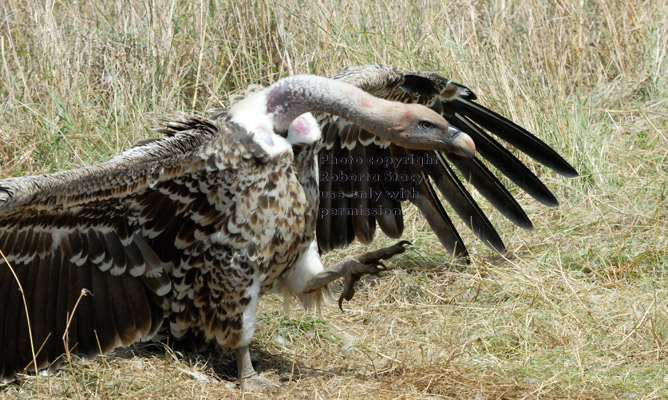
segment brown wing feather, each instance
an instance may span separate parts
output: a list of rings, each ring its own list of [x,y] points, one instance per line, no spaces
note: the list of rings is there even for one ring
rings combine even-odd
[[[468,255],[464,244],[455,227],[445,211],[437,197],[433,188],[426,179],[421,179],[418,183],[412,184],[404,180],[398,180],[403,188],[407,190],[415,189],[418,194],[408,197],[410,201],[418,207],[425,217],[430,226],[445,248],[452,254],[458,257],[467,257]],[[401,163],[396,169],[397,174],[419,178],[427,178],[423,172],[416,169],[414,165],[407,163]],[[406,149],[392,144],[390,148],[391,155],[395,158],[400,159],[408,157],[408,153]]]
[[[19,356],[19,363],[26,365],[30,362],[31,357],[26,357],[26,354],[21,350],[30,348],[30,331],[28,328],[25,309],[22,304],[19,304],[17,321],[22,321],[18,324],[17,341],[17,352]],[[34,293],[36,288],[36,284],[39,268],[31,268],[26,271],[26,276],[23,282],[23,288],[26,293]]]
[[[76,353],[77,353],[89,359],[99,353],[98,346],[98,339],[90,333],[95,331],[96,310],[93,303],[93,295],[91,291],[93,287],[93,272],[94,268],[79,268],[77,276],[77,288],[81,296],[81,289],[86,289],[88,292],[81,300],[75,313],[77,334]]]
[[[95,337],[99,342],[102,351],[120,346],[121,344],[115,321],[115,315],[112,307],[111,296],[108,282],[110,275],[103,272],[96,268],[92,268],[92,286],[90,290],[92,295],[93,306],[95,310]]]
[[[2,345],[2,359],[5,364],[5,371],[13,372],[18,362],[18,330],[21,324],[25,324],[25,320],[20,322],[19,317],[22,307],[20,295],[9,295],[5,304],[6,310],[3,330],[4,334],[3,342],[11,345]],[[28,271],[24,269],[17,269],[15,272],[19,280],[23,281]],[[5,278],[9,278],[8,292],[11,294],[11,289],[16,287],[16,284],[11,273]],[[13,290],[18,294],[18,290]]]
[[[49,331],[47,327],[48,325],[47,319],[48,317],[44,311],[46,310],[49,302],[48,291],[52,268],[51,269],[50,260],[44,256],[36,269],[38,272],[35,282],[35,287],[40,289],[32,291],[33,295],[33,301],[30,305],[30,310],[43,310],[36,315],[31,315],[31,320],[35,322],[31,326],[33,338],[45,338]],[[38,364],[46,363],[48,359],[48,352],[44,350],[38,353]],[[35,343],[35,352],[42,346],[42,341]],[[0,343],[2,343],[1,338]]]
[[[371,197],[369,180],[365,178],[369,176],[369,170],[367,162],[359,165],[350,166],[349,171],[350,177],[355,175],[361,178],[351,181],[351,194],[354,195],[351,202],[352,209],[357,210],[367,210],[372,208],[373,200]],[[356,238],[364,244],[370,244],[373,240],[375,232],[375,217],[372,215],[366,215],[363,213],[359,213],[353,216],[353,228]],[[367,159],[366,151],[364,146],[355,146],[349,151],[354,159]]]
[[[5,343],[6,331],[8,327],[6,324],[6,317],[9,311],[7,306],[10,298],[10,288],[13,281],[14,283],[14,278],[8,268],[2,267],[4,268],[0,268],[0,326],[1,324],[0,333],[0,343]],[[5,370],[12,374],[15,370],[15,366],[6,367],[6,353],[8,347],[4,346],[0,348],[0,376],[5,376]]]

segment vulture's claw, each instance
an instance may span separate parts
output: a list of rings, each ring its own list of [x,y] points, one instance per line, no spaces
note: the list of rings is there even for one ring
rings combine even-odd
[[[382,262],[378,261],[365,264],[360,263],[356,260],[350,260],[345,262],[345,266],[344,285],[342,293],[338,300],[339,307],[343,312],[342,304],[344,299],[349,302],[353,297],[355,293],[355,283],[361,279],[365,275],[373,275],[391,269],[387,267]]]
[[[387,266],[380,260],[388,259],[398,254],[405,252],[405,245],[410,245],[410,242],[405,240],[399,242],[394,245],[365,253],[355,259],[349,259],[336,266],[342,270],[345,281],[343,291],[338,300],[339,307],[343,312],[342,304],[344,299],[349,302],[353,297],[355,293],[355,283],[361,279],[365,275],[374,275],[393,268]]]
[[[394,256],[402,253],[406,251],[406,246],[412,244],[409,241],[403,240],[391,246],[367,252],[355,258],[349,258],[336,264],[328,268],[311,279],[308,283],[303,293],[308,293],[322,288],[337,279],[343,277],[345,281],[343,291],[338,300],[339,308],[343,311],[342,306],[343,300],[351,300],[355,294],[354,284],[365,275],[374,275],[392,268],[387,266],[380,260],[387,260]]]

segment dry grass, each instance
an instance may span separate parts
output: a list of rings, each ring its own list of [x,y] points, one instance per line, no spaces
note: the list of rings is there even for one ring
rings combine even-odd
[[[205,110],[225,103],[226,95],[250,83],[269,83],[282,76],[303,71],[328,75],[347,65],[377,63],[439,71],[475,89],[484,103],[498,109],[554,145],[583,175],[572,181],[538,170],[563,203],[559,209],[545,209],[518,193],[537,229],[521,232],[491,213],[510,250],[505,258],[488,251],[465,232],[475,260],[466,268],[452,266],[421,218],[412,214],[406,234],[417,246],[395,262],[399,269],[367,281],[343,314],[330,305],[317,317],[294,310],[286,317],[277,298],[269,296],[263,301],[254,348],[260,370],[275,378],[295,374],[301,378],[272,393],[275,398],[483,399],[548,398],[597,398],[656,399],[668,397],[668,216],[666,195],[668,191],[668,7],[664,1],[515,1],[511,0],[434,2],[355,2],[291,0],[279,3],[140,1],[25,2],[5,0],[0,8],[0,177],[53,171],[98,162],[150,135],[153,117],[185,110]],[[0,397],[32,398],[238,398],[242,393],[230,386],[232,357],[215,351],[174,350],[155,344],[134,350],[135,357],[112,355],[93,362],[79,362],[51,377],[28,377],[19,384],[0,386]],[[220,379],[219,383],[196,380],[192,374]],[[330,263],[341,255],[327,256]]]

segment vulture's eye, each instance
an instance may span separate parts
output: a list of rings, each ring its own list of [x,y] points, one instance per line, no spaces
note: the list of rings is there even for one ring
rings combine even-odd
[[[425,121],[420,121],[418,124],[418,129],[422,131],[432,128],[434,125],[429,122]]]

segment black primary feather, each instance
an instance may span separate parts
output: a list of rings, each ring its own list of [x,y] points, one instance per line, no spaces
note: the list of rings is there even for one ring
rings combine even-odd
[[[558,206],[558,200],[533,172],[491,134],[496,136],[540,163],[567,177],[575,177],[578,173],[556,151],[528,131],[495,112],[475,102],[477,98],[470,89],[432,72],[424,71],[402,72],[395,68],[381,65],[348,67],[333,77],[355,85],[375,96],[390,100],[424,104],[440,114],[453,125],[469,135],[475,143],[477,155],[491,164],[500,173],[540,202],[548,206]],[[454,255],[463,256],[467,255],[463,241],[434,192],[434,184],[459,217],[485,244],[499,252],[505,252],[505,246],[497,232],[452,169],[459,170],[463,178],[477,190],[503,215],[522,228],[531,229],[533,225],[523,209],[493,172],[477,158],[468,159],[454,154],[434,154],[437,163],[411,168],[375,164],[356,168],[355,172],[368,170],[370,174],[380,176],[402,172],[418,177],[423,172],[431,178],[424,183],[403,185],[404,189],[416,190],[422,198],[410,199],[420,210],[445,247]],[[320,152],[321,159],[328,160],[332,157],[345,159],[359,155],[367,162],[377,156],[395,158],[408,155],[404,150],[390,154],[389,149],[394,146],[377,138],[371,139],[360,134],[353,143],[355,128],[340,118],[322,114],[318,116],[323,132],[323,147]],[[349,234],[348,227],[360,218],[353,216],[340,215],[318,220],[318,242],[322,252],[334,248],[331,237],[343,238],[335,243],[337,248],[350,244],[355,238]],[[396,182],[383,181],[370,184],[373,189],[382,192],[379,202],[363,203],[367,207],[400,207],[405,199],[391,197],[401,188]],[[375,221],[389,237],[399,237],[403,229],[403,215],[399,213],[391,216],[378,216]],[[359,226],[354,235],[363,243],[369,242],[369,236],[375,230],[370,226]],[[333,206],[330,199],[321,199],[320,210]],[[320,185],[330,191],[339,189],[321,180]],[[328,172],[333,168],[329,165],[321,164],[321,170]],[[365,185],[356,185],[352,191],[367,189]],[[410,154],[424,154],[408,150]]]

